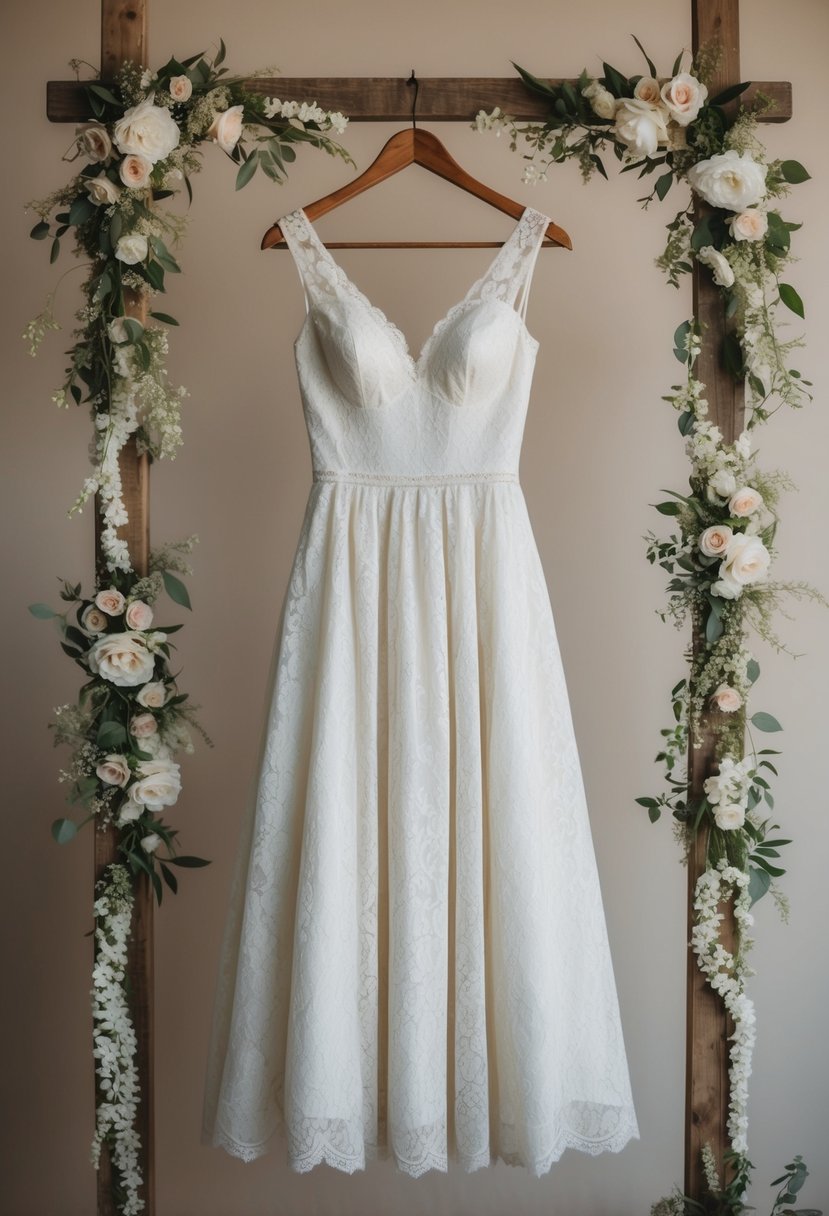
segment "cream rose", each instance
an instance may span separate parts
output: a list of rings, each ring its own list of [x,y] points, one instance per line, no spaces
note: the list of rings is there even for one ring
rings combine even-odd
[[[658,81],[654,77],[644,76],[639,79],[634,89],[634,97],[653,106],[659,106],[661,99],[660,86]]]
[[[168,85],[169,92],[174,101],[179,102],[186,102],[192,96],[192,84],[189,78],[185,75],[180,75],[171,78]]]
[[[758,583],[765,579],[771,560],[769,552],[759,537],[738,532],[734,534],[728,548],[725,559],[720,570],[720,578],[726,577],[742,587]]]
[[[730,713],[735,712],[743,705],[743,700],[739,692],[728,684],[722,683],[714,692],[711,697],[711,701],[715,704],[717,708],[723,712]]]
[[[728,505],[731,515],[735,517],[748,517],[759,511],[763,506],[763,499],[759,492],[750,487],[741,487],[734,492],[729,501]]]
[[[708,87],[687,73],[680,73],[664,84],[661,90],[661,98],[673,121],[684,127],[694,121],[708,95]]]
[[[146,157],[136,154],[130,154],[123,158],[119,168],[119,175],[121,180],[126,187],[137,189],[146,187],[149,183],[153,165]]]
[[[88,652],[89,670],[119,687],[130,687],[147,683],[152,676],[154,667],[154,658],[147,649],[142,635],[133,631],[106,635],[96,641]]]
[[[235,105],[223,112],[216,115],[207,131],[206,136],[215,142],[227,153],[232,152],[242,133],[244,109],[242,105]]]
[[[167,692],[165,684],[161,681],[148,683],[141,688],[136,697],[137,703],[148,708],[159,708],[163,706],[167,697]]]
[[[153,620],[153,611],[149,604],[141,600],[136,600],[129,603],[126,608],[125,621],[129,628],[135,630],[148,630]]]
[[[708,484],[715,494],[722,498],[728,498],[735,493],[737,488],[735,475],[726,469],[720,469],[711,477]]]
[[[130,730],[133,736],[137,738],[144,738],[157,732],[158,728],[155,718],[151,713],[143,713],[130,719]]]
[[[127,823],[137,820],[144,813],[144,807],[136,802],[131,795],[133,791],[129,791],[128,796],[122,804],[119,813],[117,821],[118,825],[122,826]]]
[[[742,826],[745,821],[745,808],[737,803],[722,803],[714,810],[714,818],[717,826],[724,830],[733,830]]]
[[[125,601],[124,597],[117,589],[111,588],[100,590],[95,598],[95,605],[103,612],[109,616],[114,616],[119,615],[124,611]]]
[[[84,185],[90,199],[95,205],[109,205],[117,202],[122,188],[102,174],[94,178],[85,178]]]
[[[726,552],[733,535],[732,529],[726,525],[714,525],[705,529],[698,539],[699,548],[707,556],[721,556]]]
[[[762,240],[768,231],[768,219],[766,213],[756,209],[752,209],[741,212],[733,217],[728,224],[731,235],[735,241],[747,241],[754,242]]]
[[[130,778],[130,768],[126,757],[120,754],[108,754],[96,768],[96,774],[104,783],[121,787],[126,786]]]
[[[706,245],[697,251],[697,260],[711,268],[714,280],[719,286],[727,288],[731,287],[735,280],[734,272],[725,256],[710,245]]]
[[[108,619],[106,615],[97,608],[94,604],[90,604],[82,614],[81,619],[82,628],[87,632],[91,634],[100,634],[106,631],[108,623]]]
[[[615,115],[617,107],[617,100],[598,80],[594,80],[587,87],[582,90],[582,94],[589,103],[597,116],[607,119],[612,119]]]
[[[120,237],[115,250],[115,257],[126,264],[133,265],[145,260],[148,253],[148,246],[147,239],[143,234],[133,233]]]
[[[660,142],[667,141],[667,128],[663,112],[638,98],[625,98],[620,101],[615,116],[614,132],[617,138],[629,148],[631,152],[638,156],[652,156]]]
[[[721,570],[721,577],[711,585],[711,593],[721,598],[731,600],[737,599],[742,594],[743,586],[727,575],[723,575]]]
[[[140,839],[140,843],[145,852],[152,853],[158,848],[161,842],[161,838],[155,833],[151,833]]]
[[[152,164],[167,157],[179,143],[180,131],[168,108],[154,105],[154,93],[128,110],[113,128],[113,139],[120,152],[125,155],[135,154],[144,157]]]
[[[180,771],[179,766],[171,760],[161,757],[150,760],[140,761],[137,767],[138,780],[130,791],[132,798],[152,811],[158,811],[175,803],[181,790]]]
[[[112,150],[112,143],[106,128],[96,123],[89,123],[75,129],[78,144],[83,152],[93,161],[105,161],[109,156]]]
[[[713,206],[737,212],[741,212],[759,202],[766,195],[765,168],[746,154],[740,155],[733,149],[694,164],[688,171],[687,176],[690,184],[697,194]]]

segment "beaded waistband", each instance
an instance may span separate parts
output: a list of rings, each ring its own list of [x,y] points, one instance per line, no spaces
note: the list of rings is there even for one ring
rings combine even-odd
[[[362,472],[323,470],[313,470],[313,482],[338,482],[386,486],[437,486],[470,483],[485,483],[498,482],[519,483],[518,473],[508,472],[488,472],[405,475]]]

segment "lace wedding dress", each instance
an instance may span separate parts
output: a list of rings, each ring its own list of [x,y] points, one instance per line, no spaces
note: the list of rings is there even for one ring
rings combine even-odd
[[[304,1172],[322,1161],[350,1173],[380,1153],[414,1176],[457,1159],[470,1171],[501,1158],[542,1175],[568,1146],[593,1154],[618,1150],[638,1134],[579,760],[550,600],[518,476],[519,456],[537,346],[524,321],[529,282],[548,218],[528,207],[487,271],[437,325],[417,358],[398,329],[363,296],[332,258],[301,209],[280,221],[305,289],[307,315],[294,348],[313,465],[313,481],[279,622],[258,769],[240,841],[220,964],[205,1091],[202,1139],[248,1161],[265,1152],[282,1130],[291,1167]]]

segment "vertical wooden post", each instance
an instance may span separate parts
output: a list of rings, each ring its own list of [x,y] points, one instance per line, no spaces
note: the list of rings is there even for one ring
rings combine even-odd
[[[128,954],[128,976],[131,1012],[137,1039],[137,1065],[140,1093],[137,1129],[141,1141],[140,1166],[143,1179],[144,1216],[155,1215],[153,1037],[153,894],[147,874],[140,874],[134,885],[135,904]],[[101,77],[111,80],[123,63],[130,60],[146,66],[147,44],[147,0],[101,0]],[[130,440],[119,458],[124,498],[130,522],[118,533],[127,541],[132,565],[139,576],[147,573],[149,550],[149,462],[146,455],[138,456],[134,440]],[[97,1216],[116,1216],[112,1185],[112,1166],[106,1146],[102,1148],[97,1186]],[[96,881],[108,864],[117,860],[117,831],[112,826],[95,832],[94,869]],[[96,500],[95,554],[97,571],[106,586],[106,571],[100,544],[100,505]],[[145,323],[147,310],[139,296],[132,292],[126,295],[126,313]]]
[[[700,1150],[708,1142],[720,1163],[729,1143],[727,1128],[729,1093],[728,1071],[730,1022],[721,997],[709,987],[689,946],[687,968],[686,1113],[685,1128],[685,1193],[699,1202],[707,1191]],[[702,348],[695,371],[706,386],[710,420],[720,428],[725,442],[733,442],[744,427],[744,384],[735,380],[722,361],[722,344],[727,328],[721,295],[710,274],[695,261],[693,277],[693,312],[702,327]],[[740,80],[739,49],[739,0],[692,0],[692,32],[694,53],[705,43],[718,42],[723,52],[719,67],[709,87],[713,94]],[[702,796],[704,779],[714,772],[717,712],[713,710],[703,718],[698,748],[689,747],[689,794],[692,799]],[[693,897],[696,881],[705,868],[707,833],[701,830],[689,857],[688,914],[689,938],[693,920]],[[720,929],[727,945],[734,940],[734,919],[728,914]],[[692,642],[696,654],[705,644],[696,628]],[[695,210],[700,217],[707,208],[698,202]],[[727,1181],[727,1170],[721,1170],[721,1181]]]

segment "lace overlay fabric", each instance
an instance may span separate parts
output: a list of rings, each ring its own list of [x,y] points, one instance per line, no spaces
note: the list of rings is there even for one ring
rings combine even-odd
[[[619,1150],[638,1133],[579,760],[550,600],[517,472],[536,344],[527,332],[522,309],[547,218],[529,207],[487,271],[436,326],[416,360],[399,330],[357,290],[327,252],[302,211],[281,221],[306,292],[308,314],[294,348],[315,473],[276,632],[258,762],[242,820],[219,968],[204,1103],[202,1140],[251,1161],[284,1135],[290,1166],[304,1172],[322,1162],[351,1173],[379,1154],[413,1176],[458,1160],[470,1171],[502,1158],[542,1175],[569,1146],[591,1154]]]

